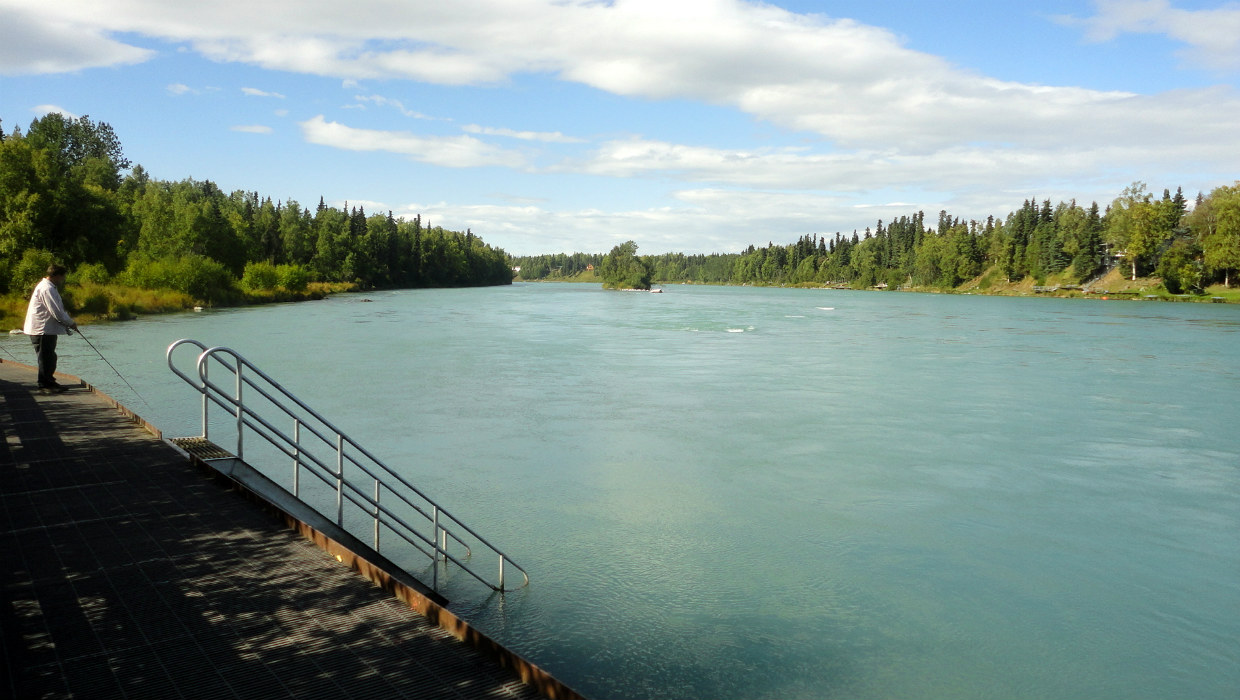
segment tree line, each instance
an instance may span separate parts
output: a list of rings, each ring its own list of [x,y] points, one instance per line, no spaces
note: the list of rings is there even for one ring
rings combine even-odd
[[[54,259],[96,281],[110,280],[139,287],[176,289],[208,303],[234,301],[241,290],[282,286],[294,290],[314,281],[348,283],[360,288],[473,286],[511,283],[512,275],[505,251],[488,245],[470,231],[462,233],[423,223],[421,216],[394,218],[391,212],[367,214],[362,207],[331,208],[321,199],[313,211],[294,200],[277,201],[253,191],[224,192],[210,180],[159,181],[124,157],[120,141],[107,123],[52,114],[34,120],[26,131],[0,132],[0,293],[23,291],[43,260]]]
[[[700,255],[674,253],[640,256],[656,281],[728,284],[805,284],[895,288],[903,286],[950,289],[972,280],[1015,282],[1030,279],[1038,286],[1051,281],[1082,284],[1120,264],[1130,277],[1159,276],[1170,293],[1200,292],[1215,282],[1229,286],[1240,268],[1240,183],[1219,187],[1189,203],[1179,187],[1173,195],[1167,188],[1158,199],[1140,181],[1127,188],[1104,210],[1095,202],[1086,207],[1074,201],[1027,200],[1007,217],[965,221],[942,210],[933,224],[927,224],[923,211],[845,235],[838,232],[831,236],[805,235],[792,244],[751,245],[741,253]],[[575,276],[591,264],[598,269],[605,256],[578,253],[514,258],[524,280]]]

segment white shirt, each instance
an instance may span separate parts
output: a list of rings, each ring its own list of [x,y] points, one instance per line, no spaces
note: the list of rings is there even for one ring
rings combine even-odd
[[[59,293],[55,285],[46,276],[38,283],[31,296],[24,325],[24,333],[28,335],[61,335],[68,333],[68,327],[76,325],[65,309]]]

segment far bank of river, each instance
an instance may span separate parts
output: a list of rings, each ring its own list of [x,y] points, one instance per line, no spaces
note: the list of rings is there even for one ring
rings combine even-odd
[[[710,284],[706,286],[747,286],[865,291],[895,291],[925,294],[956,294],[1019,297],[1087,298],[1108,301],[1130,300],[1205,303],[1240,303],[1240,288],[1228,288],[1218,284],[1196,295],[1169,293],[1157,278],[1127,279],[1117,269],[1087,285],[1061,284],[1036,285],[1031,278],[1012,283],[994,283],[980,278],[951,290],[923,287],[902,287],[892,290],[885,286],[857,289],[844,285],[824,286],[812,283],[793,285],[752,285]],[[65,294],[75,318],[83,325],[115,321],[128,321],[148,316],[204,309],[187,295],[163,290],[73,285]],[[379,293],[398,290],[358,290],[348,283],[316,284],[306,291],[298,293],[272,290],[246,293],[244,302],[207,308],[243,308],[267,305],[320,300],[330,295]],[[9,329],[20,329],[23,322],[25,300],[9,294],[0,305],[0,324]],[[513,282],[540,283],[602,284],[597,275],[587,272],[568,278],[527,280],[517,277]],[[654,290],[666,286],[703,284],[692,282],[655,282]]]
[[[789,285],[712,283],[672,281],[656,282],[652,286],[657,289],[665,286],[692,285],[844,290],[851,291],[896,291],[908,293],[950,295],[956,294],[1004,297],[1034,297],[1092,299],[1106,301],[1156,301],[1202,303],[1240,303],[1240,289],[1215,285],[1198,294],[1173,294],[1167,291],[1158,278],[1140,278],[1132,281],[1114,270],[1107,275],[1086,285],[1067,283],[1036,284],[1032,277],[1013,283],[984,281],[983,277],[953,289],[907,286],[891,289],[885,283],[875,287],[859,288],[843,284],[825,286],[819,283],[802,283]],[[518,277],[516,281],[528,283],[554,283],[599,284],[598,277],[590,273],[582,273],[573,277],[526,280]]]

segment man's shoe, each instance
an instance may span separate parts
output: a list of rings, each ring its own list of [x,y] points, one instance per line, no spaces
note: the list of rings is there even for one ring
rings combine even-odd
[[[38,387],[38,393],[42,395],[51,395],[56,393],[52,388],[44,386],[40,386],[42,387]]]
[[[63,385],[57,384],[52,387],[50,387],[52,392],[57,393],[62,393],[68,391],[70,387]]]

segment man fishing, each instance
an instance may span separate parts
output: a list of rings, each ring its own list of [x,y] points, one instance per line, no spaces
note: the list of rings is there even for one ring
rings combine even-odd
[[[30,336],[37,356],[38,373],[37,380],[40,393],[48,394],[65,392],[69,388],[59,384],[54,377],[57,364],[56,346],[59,335],[69,334],[78,326],[66,311],[58,289],[66,280],[67,270],[63,265],[53,264],[47,270],[46,275],[36,286],[31,296],[24,325],[24,333]]]

